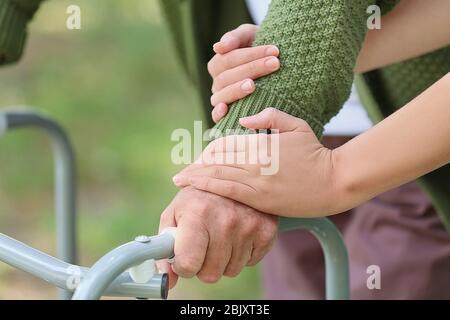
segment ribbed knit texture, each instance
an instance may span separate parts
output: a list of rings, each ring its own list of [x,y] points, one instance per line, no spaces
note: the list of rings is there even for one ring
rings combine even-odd
[[[281,67],[279,71],[256,81],[256,91],[249,96],[233,104],[226,118],[215,127],[219,129],[233,128],[238,126],[238,120],[241,116],[258,113],[267,107],[274,107],[307,121],[318,136],[322,134],[324,125],[334,116],[349,96],[353,78],[353,69],[367,29],[366,22],[367,17],[366,10],[369,5],[374,4],[375,0],[296,0],[273,0],[269,12],[258,32],[254,45],[273,44],[279,47]]]
[[[399,63],[388,66],[373,73],[375,80],[369,82],[378,94],[378,98],[381,99],[381,107],[389,109],[385,113],[393,112],[392,111],[402,107],[417,96],[450,71],[450,46],[441,49],[425,55]]]
[[[281,69],[277,72],[256,81],[256,91],[249,96],[233,104],[228,114],[216,127],[221,130],[239,127],[238,119],[243,116],[257,113],[268,107],[274,107],[307,121],[317,136],[321,136],[324,126],[339,110],[349,96],[353,79],[353,69],[367,30],[367,7],[377,2],[373,0],[273,0],[267,16],[260,27],[254,45],[271,44],[277,45],[280,50]],[[378,3],[384,12],[392,8],[397,1],[383,1]]]
[[[8,63],[16,61],[21,57],[26,37],[26,26],[28,21],[32,18],[34,13],[39,6],[41,0],[0,0],[0,64]]]

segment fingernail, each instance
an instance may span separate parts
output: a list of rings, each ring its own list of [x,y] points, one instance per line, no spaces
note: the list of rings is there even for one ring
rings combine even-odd
[[[216,51],[217,51],[218,48],[221,44],[221,42],[218,42],[213,45],[213,50]]]
[[[223,45],[228,47],[231,46],[234,39],[233,36],[231,36],[227,34],[226,34],[221,38],[219,43],[221,43]]]
[[[244,81],[241,85],[241,89],[246,92],[249,92],[253,90],[253,82],[251,80],[248,80]]]
[[[239,123],[244,126],[246,125],[244,124],[246,124],[248,120],[252,118],[251,116],[247,117],[243,117],[239,119]]]
[[[265,60],[265,66],[271,70],[275,70],[279,68],[279,61],[276,57],[272,57]]]
[[[173,183],[177,186],[181,186],[182,182],[182,181],[181,177],[176,175],[176,177],[175,175],[172,179]]]
[[[267,56],[278,56],[279,54],[279,49],[275,46],[269,46],[271,47],[267,48],[265,52]]]
[[[232,36],[228,33],[227,33],[223,35],[220,40],[222,42],[227,42],[231,41],[234,37]]]

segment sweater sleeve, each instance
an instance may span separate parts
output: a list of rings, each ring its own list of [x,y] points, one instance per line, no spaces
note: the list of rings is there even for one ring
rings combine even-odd
[[[240,127],[238,121],[241,117],[258,113],[267,107],[274,107],[307,121],[319,138],[322,134],[324,125],[336,114],[349,96],[353,79],[353,69],[367,30],[367,9],[369,5],[375,4],[376,0],[272,0],[268,13],[257,34],[254,45],[273,44],[279,46],[281,67],[278,72],[257,80],[255,92],[249,96],[232,104],[228,115],[215,127],[225,133],[227,129]]]
[[[17,61],[21,56],[25,42],[27,33],[26,30],[27,23],[31,20],[34,14],[37,10],[42,0],[0,0],[0,65]]]

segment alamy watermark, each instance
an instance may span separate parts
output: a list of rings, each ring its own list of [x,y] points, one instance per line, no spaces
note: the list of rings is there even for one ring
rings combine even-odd
[[[381,10],[379,6],[377,5],[370,5],[369,7],[368,5],[366,12],[370,15],[367,20],[367,28],[370,30],[379,29],[377,30],[381,29]]]
[[[68,16],[66,20],[66,26],[68,30],[80,30],[81,28],[81,8],[77,5],[69,5],[66,10],[66,12]]]
[[[228,129],[223,132],[217,129],[210,129],[203,131],[202,121],[194,121],[194,129],[192,134],[188,129],[180,128],[173,131],[171,135],[171,140],[176,143],[171,152],[171,159],[174,164],[178,165],[182,164],[187,165],[194,163],[209,165],[259,165],[261,175],[273,175],[277,173],[279,168],[279,131],[272,129],[270,131],[260,131],[237,129]],[[204,143],[212,140],[208,145],[202,153]]]
[[[381,268],[377,265],[371,265],[367,267],[366,272],[369,275],[366,282],[367,288],[370,290],[381,290]]]

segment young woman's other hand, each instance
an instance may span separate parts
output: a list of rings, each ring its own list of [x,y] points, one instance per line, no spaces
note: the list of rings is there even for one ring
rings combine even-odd
[[[255,89],[255,85],[254,80],[272,73],[280,69],[279,50],[276,46],[268,45],[253,47],[252,46],[257,30],[257,26],[249,24],[245,24],[223,35],[220,41],[213,45],[213,49],[216,54],[208,63],[208,71],[213,79],[211,104],[214,108],[212,112],[212,118],[216,123],[228,113],[228,105],[253,93]]]

